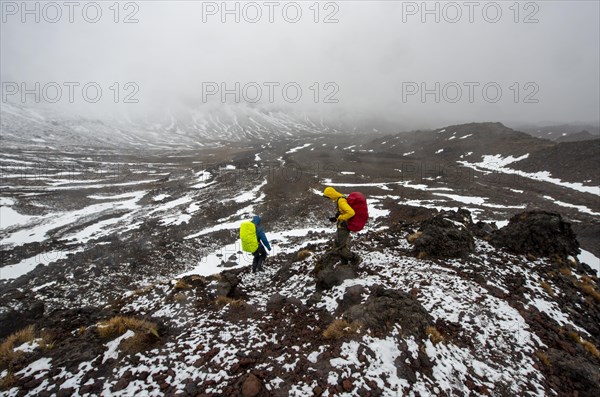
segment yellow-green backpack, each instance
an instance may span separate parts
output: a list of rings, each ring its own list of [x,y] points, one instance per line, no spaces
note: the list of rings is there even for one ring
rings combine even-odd
[[[258,249],[259,245],[256,233],[256,227],[254,223],[248,221],[241,223],[240,230],[240,237],[243,251],[253,253]]]

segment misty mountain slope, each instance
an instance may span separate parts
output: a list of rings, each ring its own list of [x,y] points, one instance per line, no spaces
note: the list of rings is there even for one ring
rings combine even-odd
[[[554,176],[563,180],[572,181],[582,181],[587,184],[596,185],[600,184],[600,178],[599,173],[593,171],[600,171],[600,158],[597,153],[600,153],[600,138],[591,140],[578,142],[563,142],[559,143],[547,150],[541,150],[533,153],[525,159],[517,162],[513,166],[514,168],[528,172],[535,172],[541,170],[547,170]]]
[[[56,340],[52,346],[44,348],[42,338],[26,346],[20,360],[7,368],[15,374],[6,395],[48,395],[55,392],[126,395],[247,395],[243,390],[253,387],[263,396],[352,395],[450,395],[458,393],[476,395],[565,395],[577,391],[582,396],[591,396],[600,383],[596,370],[600,358],[583,347],[598,344],[598,307],[586,283],[597,289],[587,267],[564,259],[529,258],[493,248],[485,239],[475,238],[472,252],[461,258],[417,259],[405,236],[424,222],[401,227],[391,224],[386,229],[357,235],[355,248],[364,261],[354,268],[323,261],[322,254],[328,247],[309,233],[299,234],[296,242],[278,241],[279,254],[267,259],[265,274],[248,274],[248,257],[234,253],[242,268],[223,272],[217,276],[186,275],[178,281],[164,281],[126,293],[98,311],[86,309],[60,310],[44,319],[44,338]],[[449,227],[480,233],[465,213],[446,213],[437,217]],[[150,322],[131,324],[111,333],[105,322],[118,315]],[[37,289],[41,294],[57,288],[55,283]]]
[[[600,135],[600,128],[596,125],[591,125],[579,124],[571,125],[565,124],[567,125],[559,125],[539,127],[531,127],[525,126],[519,129],[535,137],[552,140],[558,142],[570,142],[574,141],[598,139]]]
[[[598,200],[599,188],[592,178],[596,178],[596,158],[593,148],[585,149],[581,160],[577,161],[576,148],[569,153],[558,150],[557,155],[546,160],[545,156],[556,144],[507,129],[495,123],[473,124],[445,128],[438,131],[408,133],[383,138],[368,142],[347,142],[337,139],[312,143],[282,157],[289,176],[293,179],[294,172],[301,171],[306,175],[316,175],[323,186],[329,183],[343,192],[361,190],[369,197],[380,199],[386,209],[393,210],[398,204],[435,209],[468,208],[478,219],[502,220],[523,209],[550,209],[566,214],[575,221],[575,228],[586,249],[600,254],[595,247],[600,226],[598,219],[600,209]],[[530,158],[536,159],[535,172],[521,170],[518,165]],[[561,167],[556,165],[555,158],[563,156]],[[409,139],[421,143],[415,146],[408,143]]]
[[[599,135],[594,135],[589,132],[585,130],[565,136],[561,136],[561,137],[555,140],[558,142],[569,142],[588,141],[590,140],[599,139]]]
[[[416,131],[398,134],[374,140],[372,144],[373,148],[403,155],[407,152],[414,151],[415,154],[405,154],[414,158],[425,158],[425,156],[445,160],[456,160],[472,156],[476,157],[485,154],[498,154],[520,156],[535,147],[537,151],[553,145],[549,142],[509,128],[500,123],[470,123],[459,125],[450,126],[428,131]]]
[[[295,113],[280,109],[270,109],[258,106],[236,105],[206,106],[173,112],[167,109],[142,118],[115,115],[110,118],[94,118],[90,116],[66,116],[59,111],[51,108],[26,106],[15,103],[3,103],[0,109],[3,146],[16,148],[30,146],[82,147],[134,149],[141,150],[197,149],[205,146],[218,147],[228,143],[261,142],[265,140],[298,138],[318,134],[339,134],[352,130],[352,122],[337,121],[333,122],[303,113]]]

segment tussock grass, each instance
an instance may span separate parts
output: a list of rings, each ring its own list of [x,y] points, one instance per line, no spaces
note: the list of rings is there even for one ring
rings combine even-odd
[[[562,275],[567,276],[571,276],[572,274],[572,272],[570,268],[566,267],[563,267],[559,269],[559,271]]]
[[[54,349],[56,342],[54,336],[51,332],[47,331],[42,331],[41,336],[41,337],[38,341],[40,348],[46,350],[50,350]]]
[[[128,330],[134,331],[135,333],[150,334],[158,338],[159,336],[156,324],[145,320],[141,320],[134,317],[115,316],[107,321],[99,323],[97,329],[99,335],[103,338],[113,337],[121,335]]]
[[[596,346],[592,343],[582,338],[578,333],[574,331],[570,331],[569,334],[570,338],[577,343],[583,346],[585,350],[597,359],[600,360],[600,352]]]
[[[551,286],[546,281],[540,280],[540,285],[546,292],[549,295],[553,297],[555,296],[555,294]]]
[[[311,256],[312,254],[313,253],[309,250],[305,249],[298,252],[297,257],[298,260],[303,260]]]
[[[592,343],[586,340],[581,339],[581,342],[580,342],[585,349],[587,351],[599,360],[600,360],[600,352],[596,346]]]
[[[363,327],[363,324],[359,322],[355,322],[349,323],[348,321],[341,319],[335,319],[327,328],[323,333],[323,337],[326,339],[338,339],[351,336],[360,333]]]
[[[594,279],[592,277],[585,275],[581,277],[581,282],[585,284],[592,285],[594,284]]]
[[[152,344],[159,336],[156,324],[145,320],[141,320],[133,317],[116,316],[107,321],[99,323],[97,329],[98,333],[102,338],[106,338],[120,336],[128,330],[135,332],[133,336],[122,341],[119,345],[120,349],[127,353],[133,353],[142,351],[148,346]]]
[[[33,326],[29,326],[14,333],[6,338],[0,345],[0,368],[6,367],[8,364],[23,353],[18,351],[14,351],[14,348],[19,346],[26,342],[32,342],[35,338],[35,331]]]
[[[411,244],[413,244],[417,239],[421,237],[423,233],[421,231],[417,231],[417,232],[411,234],[407,236],[407,241]]]
[[[177,280],[174,286],[174,289],[177,290],[186,290],[191,288],[191,285],[190,285],[182,279],[178,279],[180,280]]]
[[[600,294],[592,285],[588,284],[582,284],[580,288],[588,295],[592,298],[597,302],[600,303]]]
[[[444,341],[444,338],[440,332],[433,326],[430,326],[426,327],[425,331],[432,343],[435,345],[439,343]]]
[[[156,340],[155,335],[148,333],[135,332],[134,336],[121,341],[119,348],[123,351],[127,353],[134,353],[142,351],[154,341]]]
[[[246,302],[244,300],[240,299],[235,299],[231,298],[221,295],[216,298],[215,303],[218,306],[223,307],[228,305],[233,308],[240,309],[246,308],[248,306]]]
[[[582,276],[579,282],[574,282],[575,286],[581,290],[592,299],[599,303],[600,303],[600,293],[595,287],[595,283],[594,279],[588,276]]]
[[[552,365],[549,358],[546,353],[540,350],[536,350],[535,354],[541,363],[547,367],[551,367]]]
[[[5,391],[11,389],[16,383],[16,378],[12,372],[8,372],[7,375],[2,378],[0,378],[0,390]]]

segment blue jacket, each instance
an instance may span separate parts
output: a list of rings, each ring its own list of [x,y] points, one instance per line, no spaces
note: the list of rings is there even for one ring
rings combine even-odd
[[[252,220],[256,227],[256,232],[258,241],[262,243],[269,251],[271,251],[271,247],[264,231],[260,225],[261,220],[260,216],[256,215],[255,215]]]

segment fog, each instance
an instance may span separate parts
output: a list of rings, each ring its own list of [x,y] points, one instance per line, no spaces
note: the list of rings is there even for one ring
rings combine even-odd
[[[31,107],[40,102],[72,115],[147,117],[196,109],[207,113],[218,107],[252,106],[281,109],[320,117],[387,120],[407,128],[423,128],[475,121],[499,121],[507,123],[551,123],[598,122],[600,118],[600,10],[598,1],[506,2],[396,2],[392,1],[282,2],[229,2],[159,1],[107,2],[42,3],[2,1],[1,58],[2,102],[19,102]]]

